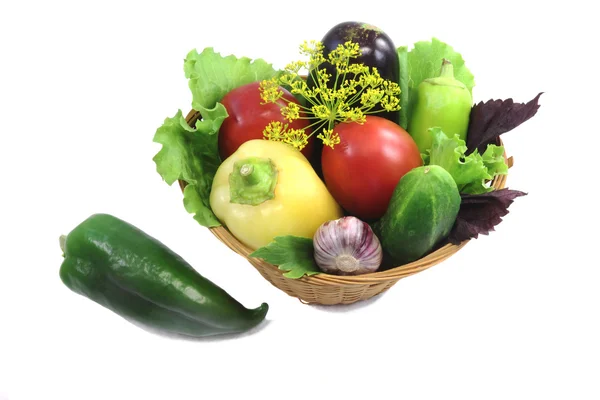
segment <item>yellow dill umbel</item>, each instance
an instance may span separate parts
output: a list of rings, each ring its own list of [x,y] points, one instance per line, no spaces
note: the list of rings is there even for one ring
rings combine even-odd
[[[303,61],[295,61],[288,64],[278,76],[261,82],[260,87],[262,104],[275,103],[281,99],[287,103],[281,109],[281,115],[290,123],[298,119],[309,119],[314,121],[307,127],[313,132],[307,136],[305,129],[290,129],[287,124],[273,121],[266,127],[263,133],[265,139],[289,143],[299,150],[303,149],[314,132],[320,132],[317,136],[324,144],[332,148],[341,141],[334,128],[337,123],[355,123],[364,124],[367,115],[387,111],[396,111],[400,109],[400,88],[398,83],[383,79],[375,67],[370,68],[361,63],[351,62],[361,55],[359,44],[351,41],[339,45],[325,57],[323,53],[324,46],[320,41],[305,41],[300,46],[300,54],[308,58]],[[281,87],[286,87],[293,95],[300,96],[305,100],[306,105],[299,105],[284,98]],[[311,89],[301,74],[306,71],[316,85]],[[321,65],[326,62],[334,66],[336,72],[333,76]]]

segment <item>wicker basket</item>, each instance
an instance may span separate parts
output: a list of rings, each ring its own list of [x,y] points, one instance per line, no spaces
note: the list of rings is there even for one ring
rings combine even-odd
[[[367,299],[384,292],[394,285],[398,280],[425,270],[445,260],[454,254],[467,244],[468,240],[458,245],[446,244],[435,251],[414,262],[383,271],[355,276],[337,276],[324,273],[295,279],[286,278],[278,267],[256,258],[248,257],[252,250],[240,242],[223,226],[210,228],[211,232],[231,249],[248,260],[266,280],[276,287],[289,295],[298,298],[302,303],[327,305],[342,304],[348,304]],[[499,189],[505,187],[506,175],[496,176],[492,183],[494,188]],[[200,113],[193,110],[187,115],[186,120],[190,126],[194,126],[196,121],[200,118]],[[513,162],[512,157],[507,158],[505,152],[504,156],[510,168]],[[180,181],[182,191],[185,183]]]

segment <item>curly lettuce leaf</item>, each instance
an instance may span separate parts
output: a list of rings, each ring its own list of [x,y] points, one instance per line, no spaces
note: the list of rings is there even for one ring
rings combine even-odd
[[[432,136],[432,147],[424,158],[428,165],[439,165],[448,171],[454,179],[460,192],[466,194],[486,193],[494,189],[485,183],[498,175],[507,173],[508,169],[503,156],[504,150],[502,146],[489,145],[482,156],[477,150],[466,157],[467,147],[464,140],[460,139],[458,135],[449,137],[438,127],[428,129]]]
[[[317,274],[321,272],[314,259],[313,239],[288,235],[275,237],[271,243],[256,250],[249,255],[252,257],[261,258],[265,261],[274,265],[277,265],[280,270],[287,271],[283,276],[293,279],[297,279],[306,276]]]
[[[158,172],[166,183],[170,185],[179,180],[186,182],[183,202],[186,209],[201,224],[208,227],[219,226],[220,223],[210,208],[209,197],[213,179],[220,162],[218,151],[217,132],[222,121],[227,115],[224,107],[220,104],[211,110],[207,118],[197,122],[195,128],[189,127],[180,109],[173,118],[166,118],[162,126],[157,129],[153,141],[162,144],[162,148],[153,158]]]
[[[486,169],[489,177],[484,179],[492,179],[497,175],[506,175],[508,172],[508,166],[504,157],[504,147],[490,144],[487,147],[484,153],[480,157],[478,151],[472,153],[464,159],[468,159],[473,156],[477,158],[481,157],[482,162]],[[488,186],[485,181],[475,181],[468,184],[463,188],[462,193],[472,194],[485,193],[494,190],[489,186]]]
[[[493,177],[497,175],[506,175],[508,172],[508,166],[504,157],[504,150],[503,146],[499,146],[491,144],[487,146],[487,147],[482,155],[482,160],[488,171],[488,174]]]
[[[454,225],[449,235],[449,241],[454,244],[458,245],[463,241],[478,237],[479,234],[488,235],[502,221],[502,217],[508,214],[508,208],[516,198],[528,194],[520,191],[504,188],[491,192],[472,195],[461,195],[461,203],[458,215]]]
[[[270,78],[276,75],[277,71],[271,65],[262,59],[252,60],[246,57],[238,58],[232,55],[224,57],[214,51],[213,47],[207,47],[200,54],[194,49],[188,53],[184,62],[184,69],[185,77],[189,80],[188,84],[193,96],[192,103],[192,108],[199,111],[204,116],[205,110],[213,109],[220,100],[230,91],[245,84]]]

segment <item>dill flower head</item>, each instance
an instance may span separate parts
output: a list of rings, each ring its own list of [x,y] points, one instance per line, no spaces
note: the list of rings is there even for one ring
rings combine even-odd
[[[305,129],[289,129],[287,124],[272,122],[263,131],[264,139],[287,142],[300,150],[308,143],[308,139],[316,132],[321,132],[316,136],[327,146],[333,147],[341,141],[334,128],[337,123],[355,123],[364,124],[367,115],[385,111],[396,111],[400,109],[399,95],[400,91],[398,83],[383,79],[376,69],[352,61],[360,56],[359,44],[348,41],[340,45],[325,57],[323,53],[323,43],[316,41],[305,41],[300,47],[300,53],[307,59],[289,63],[278,76],[261,82],[260,88],[263,104],[276,102],[280,99],[286,100],[286,105],[281,108],[282,115],[287,121],[292,122],[297,119],[309,119],[313,121],[307,128],[313,131],[307,136]],[[282,97],[281,87],[286,87],[293,94],[304,99],[304,106],[290,102]],[[306,70],[314,83],[314,87],[310,87],[302,75]],[[322,64],[327,63],[334,67],[335,74],[330,74]]]

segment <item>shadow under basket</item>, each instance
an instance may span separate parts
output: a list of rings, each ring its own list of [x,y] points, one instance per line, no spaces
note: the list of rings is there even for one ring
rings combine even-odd
[[[418,260],[407,264],[377,272],[353,276],[340,276],[322,273],[297,279],[291,279],[284,276],[284,271],[279,270],[278,267],[260,259],[249,256],[253,251],[239,241],[223,226],[208,228],[214,235],[231,249],[249,261],[267,281],[290,296],[298,298],[302,303],[327,305],[342,304],[350,304],[370,298],[386,291],[401,279],[420,272],[440,263],[454,254],[467,244],[468,240],[456,245],[448,243]],[[201,117],[199,112],[191,110],[185,119],[192,128]],[[505,187],[507,175],[499,175],[491,183],[495,189],[500,189]],[[510,169],[513,163],[512,157],[508,158],[504,152],[505,159]],[[186,182],[179,181],[182,191]]]

